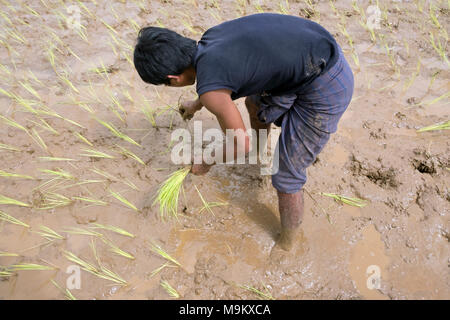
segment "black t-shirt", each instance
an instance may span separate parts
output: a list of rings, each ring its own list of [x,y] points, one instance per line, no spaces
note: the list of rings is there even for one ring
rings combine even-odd
[[[266,93],[276,95],[294,93],[334,65],[339,55],[338,46],[332,35],[317,23],[299,17],[268,13],[263,13],[243,17],[222,23],[206,31],[198,43],[197,50],[193,63],[197,74],[197,91],[198,95],[217,89],[231,89],[233,99],[256,94]]]

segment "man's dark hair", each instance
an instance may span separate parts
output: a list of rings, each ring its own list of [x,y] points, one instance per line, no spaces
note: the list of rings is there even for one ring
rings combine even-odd
[[[168,29],[155,27],[145,27],[140,30],[134,52],[134,64],[137,71],[144,82],[156,85],[165,84],[171,84],[167,77],[169,75],[179,75],[192,64],[196,49],[196,41],[182,36],[175,32]]]

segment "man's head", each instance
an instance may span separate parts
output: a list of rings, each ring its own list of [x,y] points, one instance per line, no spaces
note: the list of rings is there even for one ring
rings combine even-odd
[[[162,84],[179,87],[184,86],[195,84],[195,70],[192,65],[192,63],[196,50],[196,41],[182,36],[175,32],[168,29],[155,27],[146,27],[140,30],[134,52],[134,64],[137,71],[144,82],[156,85]]]

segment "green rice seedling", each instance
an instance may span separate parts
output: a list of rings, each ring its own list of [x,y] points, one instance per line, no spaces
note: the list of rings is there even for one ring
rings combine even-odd
[[[136,236],[123,229],[115,226],[109,225],[104,225],[96,223],[93,223],[90,227],[90,228],[97,229],[102,229],[111,231],[121,235],[133,238]]]
[[[124,257],[131,260],[135,260],[135,257],[131,254],[121,249],[116,245],[110,241],[106,241],[104,242],[110,246],[109,251],[110,251],[116,254]]]
[[[91,236],[101,238],[105,237],[104,236],[103,234],[90,230],[77,227],[70,227],[72,228],[65,229],[64,232],[71,234],[82,235]]]
[[[55,270],[55,268],[53,267],[36,264],[28,263],[23,263],[19,264],[15,264],[10,266],[10,269],[13,271],[34,271],[51,270]]]
[[[0,149],[4,149],[10,151],[14,151],[18,152],[22,151],[18,148],[10,145],[0,143]]]
[[[264,13],[264,11],[259,3],[257,4],[255,4],[254,7],[258,13]]]
[[[132,28],[133,28],[136,33],[141,29],[141,28],[137,22],[133,19],[129,19],[128,22]]]
[[[436,6],[435,8],[431,2],[430,1],[429,14],[430,18],[432,22],[436,27],[440,29],[441,28],[441,24],[439,22],[435,14],[435,12]]]
[[[181,267],[181,265],[176,259],[172,257],[158,245],[155,243],[151,242],[151,250],[155,253],[159,255],[165,259],[175,264],[176,265]]]
[[[14,98],[18,104],[24,107],[24,112],[29,112],[35,115],[38,115],[39,112],[32,106],[37,104],[35,101],[31,100],[24,99],[18,96],[15,96]]]
[[[128,282],[121,277],[119,275],[103,266],[101,266],[100,269],[100,273],[96,274],[99,277],[104,279],[109,280],[118,284],[122,286],[127,286],[128,284]]]
[[[0,194],[0,204],[9,205],[13,205],[26,207],[30,207],[30,205],[26,203],[10,198]]]
[[[96,274],[98,271],[97,267],[87,262],[76,256],[76,255],[69,251],[64,250],[63,253],[63,254],[68,260],[77,264],[81,266],[83,270]]]
[[[31,176],[25,175],[14,173],[7,172],[2,170],[0,170],[0,177],[14,178],[18,178],[34,180],[35,178]]]
[[[86,138],[80,133],[78,132],[73,132],[73,134],[83,142],[87,144],[92,147],[93,147],[93,144]]]
[[[92,198],[86,197],[72,197],[73,200],[77,200],[90,203],[93,205],[105,206],[109,204],[108,203],[104,201]]]
[[[8,222],[14,224],[22,226],[26,228],[30,228],[31,227],[27,224],[15,218],[0,210],[0,220]]]
[[[158,191],[157,195],[153,203],[153,205],[159,201],[159,205],[160,215],[163,221],[166,216],[178,217],[177,208],[178,210],[178,199],[179,193],[182,187],[182,183],[188,174],[191,168],[187,167],[178,170],[172,173],[168,178],[161,186]]]
[[[76,0],[76,1],[81,8],[92,18],[95,18],[95,15],[88,9],[86,5],[82,4],[84,3],[79,0]]]
[[[68,52],[76,58],[78,58],[76,59],[83,63],[87,63],[83,60],[74,52],[73,51],[70,47],[67,47]]]
[[[168,267],[176,267],[178,266],[174,266],[167,262],[165,263],[151,272],[150,277],[150,278],[154,276],[160,272],[165,268]]]
[[[96,150],[90,149],[82,149],[82,150],[87,153],[81,154],[79,155],[82,156],[96,158],[100,158],[115,159],[115,157],[110,155]]]
[[[270,293],[267,287],[263,284],[265,291],[265,292],[262,291],[257,289],[254,287],[246,285],[240,285],[238,286],[248,291],[255,293],[258,297],[258,299],[263,300],[275,300],[271,294]]]
[[[125,184],[131,188],[135,190],[139,190],[139,188],[137,186],[127,179],[120,179],[114,176],[107,172],[94,167],[94,169],[91,169],[89,170],[100,175],[106,178],[111,181],[117,182],[121,182]]]
[[[7,252],[0,251],[0,257],[18,257],[19,255],[20,254]]]
[[[29,134],[28,130],[24,127],[15,121],[4,116],[0,115],[0,119],[3,120],[4,123],[12,127],[14,127],[23,131]]]
[[[151,110],[149,106],[145,104],[146,105],[143,105],[141,109],[144,114],[146,118],[150,123],[152,126],[153,127],[157,127],[156,121],[154,117],[154,113],[156,113],[152,110]]]
[[[41,172],[49,174],[49,175],[64,179],[74,180],[77,178],[70,173],[60,168],[57,168],[57,170],[41,169],[40,170]]]
[[[69,79],[67,74],[64,72],[60,73],[58,73],[58,77],[70,88],[77,93],[79,93],[79,91]]]
[[[35,129],[36,128],[32,128],[32,132],[31,136],[36,143],[45,151],[48,151],[48,147],[45,142],[39,134]]]
[[[9,277],[13,275],[13,273],[9,271],[3,270],[0,269],[0,278],[3,277]]]
[[[65,240],[65,237],[61,235],[55,231],[50,228],[43,225],[41,225],[38,229],[42,231],[38,231],[34,232],[40,235],[46,239],[50,241],[57,240]]]
[[[42,100],[42,99],[38,93],[36,91],[29,83],[24,83],[26,82],[19,81],[19,82],[23,88],[24,88],[30,93],[34,96],[40,101]]]
[[[97,121],[111,131],[111,133],[118,137],[119,138],[124,140],[128,142],[138,146],[141,147],[141,145],[125,134],[121,132],[111,124],[107,122],[103,121],[99,119],[96,119]]]
[[[448,99],[446,98],[450,97],[450,91],[434,99],[423,103],[423,105],[428,106],[428,105],[432,105],[444,99]]]
[[[110,30],[115,34],[119,34],[118,33],[112,26],[107,23],[102,19],[99,20]]]
[[[136,161],[141,164],[145,166],[146,165],[144,161],[135,154],[129,150],[119,145],[115,145],[122,151],[120,153],[127,157],[134,159]]]
[[[450,119],[449,121],[438,123],[418,129],[417,132],[423,132],[441,130],[449,130],[450,128]]]
[[[6,96],[12,99],[13,99],[17,96],[15,95],[14,94],[9,92],[4,89],[0,88],[0,93],[1,93]]]
[[[214,214],[214,212],[212,210],[213,207],[221,206],[225,206],[229,204],[228,203],[220,202],[207,202],[203,197],[196,185],[194,185],[195,188],[202,202],[203,206],[200,210],[199,213],[200,213],[205,210],[209,211],[213,216]]]
[[[8,35],[14,40],[20,44],[22,44],[26,45],[28,42],[24,36],[18,31],[13,31],[10,29],[6,29],[5,31],[7,35]]]
[[[446,64],[450,66],[450,63],[447,57],[447,54],[446,49],[442,44],[439,36],[437,36],[435,40],[434,36],[432,32],[430,32],[430,41],[432,46],[438,54],[446,63]]]
[[[169,295],[174,298],[179,298],[180,296],[178,292],[166,281],[164,280],[165,281],[161,281],[160,285],[164,288]]]
[[[65,290],[58,285],[52,278],[51,281],[64,295],[67,300],[77,300],[73,295],[67,287]]]
[[[24,4],[24,7],[33,15],[37,17],[40,17],[40,14],[29,6],[30,5]]]
[[[77,160],[69,158],[56,157],[42,156],[37,158],[41,159],[39,160],[52,162],[61,161],[77,161]]]
[[[406,82],[403,88],[403,92],[407,91],[411,86],[414,82],[416,78],[419,74],[420,73],[421,63],[420,58],[419,58],[417,63],[416,70],[411,77],[408,82]]]
[[[59,135],[59,132],[56,130],[49,124],[44,119],[40,118],[41,123],[36,122],[30,119],[27,119],[27,121],[28,121],[39,127],[56,135]]]
[[[288,15],[290,14],[289,9],[289,4],[287,0],[285,0],[285,5],[282,4],[282,1],[280,1],[278,5],[279,9],[279,13]]]
[[[111,190],[109,190],[110,194],[115,198],[124,204],[137,212],[140,212],[140,210],[134,205],[126,199],[121,195],[118,193]]]
[[[354,197],[348,197],[346,196],[329,193],[321,193],[322,195],[330,197],[342,203],[344,203],[350,205],[359,207],[363,207],[367,205],[367,201],[365,200]]]

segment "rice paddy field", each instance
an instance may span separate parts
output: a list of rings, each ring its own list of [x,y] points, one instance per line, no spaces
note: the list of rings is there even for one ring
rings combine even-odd
[[[449,102],[450,93],[448,60],[450,1],[402,0],[395,1],[305,0],[153,0],[108,1],[0,0],[0,299],[422,299],[450,299],[449,258],[449,180],[450,175]],[[336,37],[355,73],[354,99],[340,122],[339,128],[309,171],[305,194],[305,215],[298,244],[290,254],[270,256],[279,225],[276,194],[267,176],[260,176],[257,165],[218,165],[203,177],[186,174],[178,201],[178,219],[171,218],[171,189],[160,189],[168,177],[182,167],[170,163],[170,133],[176,128],[192,128],[192,122],[184,122],[176,111],[179,99],[195,98],[195,88],[155,87],[142,82],[131,63],[138,29],[150,25],[167,27],[198,41],[205,30],[223,21],[259,12],[275,12],[300,16],[319,22]],[[194,119],[203,121],[203,128],[219,127],[213,116],[203,109]],[[79,270],[79,288],[67,280]],[[374,288],[367,282],[376,273],[380,284]],[[249,126],[242,98],[236,102]]]

